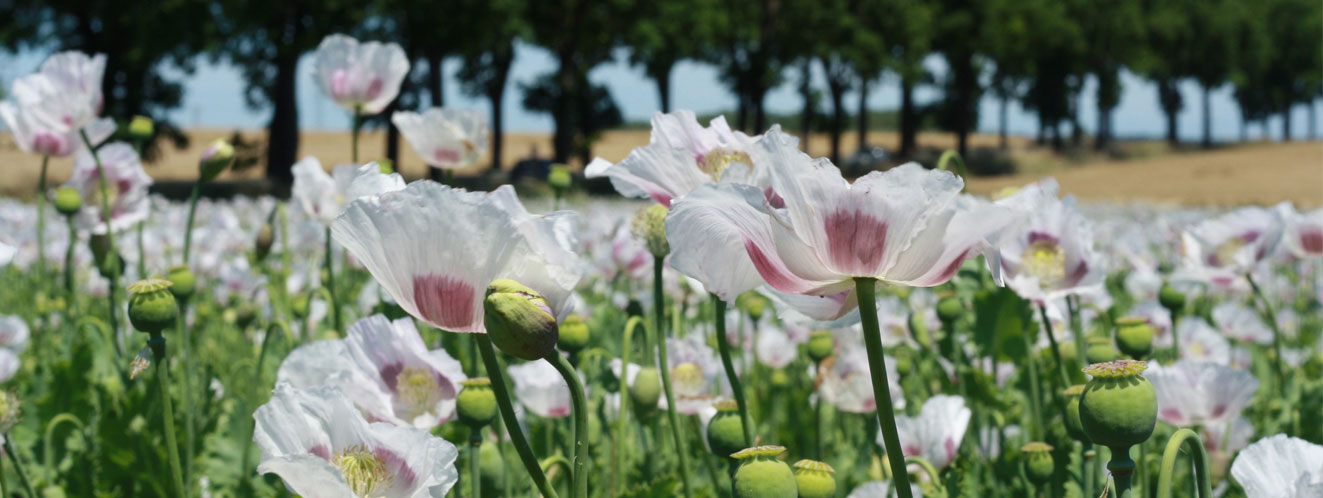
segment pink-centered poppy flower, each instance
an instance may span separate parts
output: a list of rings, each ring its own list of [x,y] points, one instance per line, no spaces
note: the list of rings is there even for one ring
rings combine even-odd
[[[831,404],[838,410],[850,413],[870,414],[877,410],[877,401],[873,391],[867,355],[863,347],[855,341],[852,345],[838,344],[837,353],[826,367],[818,373],[818,393],[823,400]],[[896,360],[891,357],[885,357],[889,392],[895,408],[904,408],[905,402],[903,391],[899,384],[899,374],[896,368]]]
[[[345,341],[347,354],[352,359],[353,367],[370,383],[366,387],[379,402],[373,404],[385,410],[367,414],[376,419],[422,428],[430,428],[446,422],[455,412],[455,398],[459,390],[458,383],[465,379],[461,364],[442,349],[428,351],[412,319],[407,317],[391,321],[378,314],[360,320],[350,327]]]
[[[51,105],[45,99],[63,98],[58,95],[39,94],[32,96],[42,100],[23,102],[12,98],[0,103],[0,118],[12,134],[15,142],[19,149],[28,153],[53,157],[68,157],[85,146],[77,129],[63,129],[46,125],[40,116],[44,108]],[[93,119],[83,129],[88,135],[88,139],[94,146],[102,142],[112,134],[116,127],[112,118]],[[39,73],[21,78],[13,84],[16,91],[22,86],[49,84],[47,77]]]
[[[276,473],[293,493],[306,497],[380,498],[426,498],[444,496],[457,481],[457,470],[454,464],[458,451],[452,444],[426,430],[383,423],[368,423],[340,391],[329,386],[302,390],[281,383],[276,388],[270,400],[255,412],[254,440],[263,452],[258,473]]]
[[[488,147],[489,135],[485,114],[475,109],[430,108],[422,113],[407,111],[398,111],[392,114],[391,121],[400,131],[418,156],[431,167],[442,169],[459,169],[474,164]]]
[[[1201,426],[1211,424],[1222,424],[1236,419],[1253,398],[1260,382],[1251,374],[1215,363],[1180,360],[1168,366],[1152,363],[1144,375],[1150,381],[1157,395],[1159,419],[1178,427]]]
[[[101,170],[105,175],[107,200],[110,210],[110,229],[118,232],[135,225],[146,218],[150,209],[148,190],[153,181],[146,173],[133,146],[122,142],[113,142],[97,149],[96,154],[101,163]],[[75,221],[81,230],[96,234],[104,234],[108,230],[102,215],[101,177],[94,158],[84,149],[76,159],[71,177],[65,184],[79,192],[83,201],[81,210]]]
[[[305,214],[325,225],[330,225],[349,203],[358,198],[404,189],[405,183],[398,173],[383,174],[378,164],[373,162],[360,166],[349,164],[339,165],[329,175],[316,158],[309,156],[299,161],[292,168],[294,182],[291,188],[291,196],[302,208]]]
[[[656,112],[652,118],[652,128],[649,145],[634,149],[622,162],[614,164],[598,157],[586,166],[585,175],[589,178],[608,177],[619,194],[629,197],[649,197],[668,207],[674,199],[684,196],[700,185],[715,182],[729,182],[755,185],[765,188],[769,186],[764,168],[751,158],[750,151],[758,137],[750,137],[741,132],[731,130],[723,117],[714,118],[707,127],[701,127],[692,111],[679,110],[666,114]]]
[[[1314,259],[1323,258],[1323,206],[1308,212],[1297,212],[1290,203],[1281,203],[1277,208],[1284,222],[1282,240],[1282,246],[1293,256],[1300,259]]]
[[[470,192],[429,181],[416,181],[400,191],[362,198],[351,203],[332,225],[333,237],[364,265],[387,293],[409,314],[434,326],[448,331],[485,333],[482,301],[488,284],[499,278],[511,278],[543,294],[559,319],[569,313],[570,297],[582,274],[582,266],[571,248],[575,246],[573,231],[576,216],[569,211],[540,216],[527,213],[511,186],[503,186],[492,192]]]
[[[562,418],[571,414],[572,399],[568,385],[551,363],[544,359],[510,366],[507,369],[515,385],[514,391],[516,399],[533,414],[548,418]]]
[[[1273,253],[1281,237],[1282,221],[1278,212],[1267,208],[1253,206],[1241,208],[1212,219],[1208,219],[1183,232],[1181,239],[1181,267],[1174,273],[1173,279],[1206,283],[1225,288],[1236,286],[1255,265]]]
[[[1231,467],[1231,474],[1244,490],[1247,498],[1303,498],[1323,496],[1323,446],[1283,434],[1278,434],[1251,444],[1239,453]]]
[[[314,76],[322,91],[341,107],[367,115],[379,114],[398,94],[402,83],[409,70],[410,65],[404,50],[396,43],[362,42],[342,34],[333,34],[323,39],[313,57]]]
[[[1093,224],[1077,209],[1073,196],[1058,198],[1058,185],[1054,179],[1048,179],[1019,189],[1015,194],[995,202],[1020,214],[1019,221],[1006,231],[1000,241],[998,251],[998,265],[1006,284],[1022,297],[1040,303],[1099,289],[1106,275],[1102,256],[1094,248]]]
[[[97,123],[89,132],[89,139],[96,133],[104,140],[106,127],[113,133],[113,124],[97,120],[104,102],[101,87],[106,60],[105,54],[91,56],[77,51],[67,51],[54,54],[44,61],[38,72],[15,81],[12,91],[11,100],[24,111],[25,118],[35,130],[46,130],[51,134],[40,138],[44,143],[33,145],[52,150],[64,150],[66,138],[76,138],[81,142],[78,131]],[[30,139],[34,142],[39,136],[31,134]],[[71,148],[79,148],[76,142]]]
[[[926,400],[917,418],[901,415],[896,416],[896,423],[901,449],[905,456],[921,456],[939,470],[945,468],[955,459],[972,415],[963,398],[951,395],[938,395]],[[878,433],[877,444],[883,445],[882,434]]]
[[[913,163],[863,176],[851,184],[844,179],[838,169],[825,159],[815,160],[796,149],[794,139],[772,129],[753,146],[751,158],[768,168],[776,202],[769,201],[756,186],[726,183],[704,185],[672,204],[667,229],[677,267],[686,272],[677,257],[683,252],[706,257],[708,268],[745,268],[727,278],[727,294],[754,280],[746,270],[751,265],[765,283],[775,289],[786,293],[832,296],[852,290],[854,277],[868,277],[895,284],[924,287],[948,282],[966,258],[990,247],[990,241],[1014,219],[1009,210],[989,205],[974,207],[959,199],[963,181],[947,171],[927,170]]]

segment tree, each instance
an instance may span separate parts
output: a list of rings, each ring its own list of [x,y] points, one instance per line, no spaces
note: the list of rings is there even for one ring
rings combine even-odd
[[[1186,8],[1190,23],[1198,28],[1191,30],[1191,40],[1200,49],[1191,53],[1192,59],[1189,66],[1190,74],[1203,88],[1202,103],[1203,129],[1202,146],[1208,149],[1212,144],[1211,92],[1229,79],[1233,69],[1237,24],[1242,22],[1242,10],[1243,2],[1239,0],[1216,0],[1212,1],[1201,1]]]
[[[1084,69],[1095,77],[1097,84],[1097,121],[1094,146],[1098,150],[1105,150],[1114,136],[1112,117],[1113,110],[1119,105],[1123,90],[1120,78],[1120,70],[1133,62],[1136,52],[1142,50],[1144,19],[1140,0],[1113,0],[1102,2],[1078,0],[1068,3],[1068,11],[1081,30]]]
[[[711,37],[710,14],[717,6],[715,0],[673,0],[661,2],[636,2],[631,24],[625,35],[625,42],[630,48],[630,62],[643,68],[646,75],[654,81],[657,87],[661,112],[671,112],[671,74],[675,65],[682,60],[700,57]]]
[[[943,126],[957,135],[957,152],[968,158],[968,135],[973,131],[977,121],[978,104],[982,89],[979,81],[982,70],[976,56],[982,31],[987,26],[985,15],[979,3],[968,0],[943,0],[938,2],[941,15],[935,18],[932,27],[934,31],[934,48],[942,54],[948,66],[944,82],[944,98],[941,119]]]
[[[766,95],[770,90],[781,83],[781,70],[786,62],[795,59],[782,43],[786,41],[780,38],[786,28],[781,24],[799,21],[783,15],[781,2],[774,0],[722,0],[723,5],[713,11],[712,19],[716,35],[706,57],[720,68],[723,80],[738,98],[736,125],[738,129],[760,133],[767,127],[764,103]]]
[[[935,7],[926,2],[915,0],[881,0],[877,5],[868,7],[869,17],[877,19],[876,23],[869,23],[877,33],[883,33],[884,59],[890,70],[899,76],[901,87],[901,100],[899,122],[900,133],[899,156],[903,158],[911,158],[917,150],[917,135],[922,118],[913,95],[918,86],[928,81],[929,75],[922,63],[930,52],[934,35],[931,27],[934,16]]]
[[[1323,36],[1323,6],[1312,0],[1272,0],[1267,7],[1267,22],[1271,44],[1270,57],[1265,74],[1266,94],[1270,106],[1283,117],[1283,140],[1292,140],[1290,112],[1294,104],[1311,102],[1320,94],[1320,74],[1323,70],[1323,49],[1318,42]]]
[[[511,66],[515,58],[515,41],[526,35],[528,28],[524,15],[524,3],[517,0],[464,0],[462,10],[469,21],[464,35],[468,41],[461,53],[463,61],[459,76],[464,92],[474,96],[485,96],[491,104],[491,149],[492,167],[499,169],[503,163],[503,102]]]
[[[272,112],[267,134],[266,177],[287,185],[292,183],[292,167],[299,148],[299,130],[296,92],[297,64],[303,54],[315,48],[326,35],[356,27],[366,12],[359,3],[347,0],[294,0],[276,3],[254,0],[223,0],[220,4],[223,15],[218,17],[223,41],[221,54],[241,70],[245,79],[245,99],[248,106],[255,109],[271,106]]]
[[[1174,146],[1179,143],[1177,115],[1183,107],[1183,100],[1178,87],[1179,82],[1192,73],[1189,69],[1193,50],[1197,50],[1193,45],[1193,27],[1190,22],[1185,0],[1148,0],[1144,6],[1146,40],[1145,48],[1138,57],[1134,68],[1155,82],[1158,88],[1160,105],[1167,118],[1167,141]]]

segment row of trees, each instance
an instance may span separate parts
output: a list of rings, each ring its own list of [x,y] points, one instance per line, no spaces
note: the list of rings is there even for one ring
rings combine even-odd
[[[107,52],[106,109],[111,116],[160,116],[180,103],[181,85],[160,71],[168,65],[190,71],[200,54],[232,63],[244,72],[248,105],[271,110],[267,154],[268,176],[287,181],[298,147],[297,60],[335,31],[400,43],[415,65],[392,109],[444,105],[442,63],[449,58],[462,61],[458,79],[465,93],[491,100],[495,165],[501,160],[501,112],[517,40],[543,47],[555,57],[557,68],[523,88],[523,106],[550,114],[555,121],[554,160],[588,159],[593,136],[621,119],[608,90],[589,81],[587,74],[626,47],[631,61],[656,82],[662,110],[670,110],[672,69],[683,60],[707,61],[721,69],[722,81],[739,99],[732,124],[749,132],[767,128],[766,94],[784,84],[794,84],[806,102],[799,130],[823,129],[832,135],[832,157],[841,158],[840,142],[849,114],[858,115],[858,132],[867,133],[866,94],[885,79],[899,83],[900,156],[915,154],[919,125],[926,117],[956,134],[962,153],[978,120],[978,104],[985,96],[1001,101],[1000,126],[1004,144],[1007,104],[1018,101],[1040,117],[1040,140],[1056,145],[1081,142],[1080,97],[1087,80],[1096,81],[1098,110],[1094,146],[1105,149],[1116,133],[1110,116],[1122,96],[1121,71],[1125,69],[1153,81],[1159,89],[1156,99],[1167,117],[1167,139],[1177,142],[1177,114],[1186,106],[1177,84],[1191,79],[1203,86],[1203,144],[1212,144],[1208,93],[1226,84],[1233,84],[1243,126],[1314,101],[1323,91],[1323,6],[1316,0],[791,0],[372,0],[231,0],[160,2],[130,10],[114,0],[36,0],[0,3],[0,42],[11,49],[52,48]],[[827,122],[813,123],[818,92],[808,76],[816,65],[826,76]],[[941,89],[944,98],[926,107],[915,102],[915,90],[925,85]],[[856,112],[844,108],[845,93],[864,95]],[[948,70],[934,75],[923,63],[941,57]],[[398,132],[389,129],[388,153],[398,153]],[[164,122],[163,133],[180,138],[178,131]]]

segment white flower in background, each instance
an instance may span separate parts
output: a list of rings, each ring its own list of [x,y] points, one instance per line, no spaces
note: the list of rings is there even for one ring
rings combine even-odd
[[[1273,253],[1281,237],[1282,223],[1279,212],[1265,208],[1252,206],[1241,208],[1218,217],[1206,220],[1183,232],[1181,249],[1182,255],[1181,266],[1172,277],[1179,280],[1208,283],[1225,288],[1235,287],[1255,265]]]
[[[765,189],[769,186],[765,170],[751,159],[750,150],[758,137],[750,137],[741,132],[731,130],[723,117],[717,117],[705,128],[698,123],[693,112],[688,110],[678,110],[669,114],[655,113],[652,118],[652,128],[649,145],[635,149],[621,162],[614,164],[600,158],[595,159],[585,167],[585,175],[589,178],[608,177],[617,192],[627,197],[650,197],[657,202],[669,207],[672,200],[684,196],[700,185],[715,182],[732,182],[758,186]]]
[[[798,348],[786,332],[777,327],[763,327],[757,335],[755,347],[755,352],[758,360],[765,365],[774,369],[779,369],[787,366],[798,356]]]
[[[21,364],[20,355],[26,348],[30,335],[29,327],[23,319],[17,316],[9,315],[0,317],[0,383],[8,381],[16,374]]]
[[[1150,326],[1154,327],[1153,346],[1157,349],[1171,348],[1172,343],[1172,324],[1170,312],[1155,300],[1150,300],[1139,303],[1132,307],[1128,313],[1129,316],[1144,318]]]
[[[16,145],[26,153],[55,157],[67,157],[86,146],[77,129],[65,129],[47,126],[38,115],[43,112],[42,107],[52,105],[45,100],[60,98],[59,94],[48,95],[43,92],[32,96],[40,100],[23,102],[13,98],[0,103],[0,118],[12,134]],[[94,119],[83,129],[94,146],[102,142],[114,132],[116,127],[111,118]],[[49,85],[51,81],[43,74],[34,74],[19,79],[14,85],[15,96],[23,94],[22,87]]]
[[[396,43],[362,42],[342,34],[333,34],[323,39],[313,56],[314,76],[323,92],[341,107],[367,115],[379,114],[398,95],[401,84],[408,73],[410,64],[404,50]]]
[[[459,452],[452,444],[421,429],[381,423],[368,423],[338,389],[326,387],[298,390],[286,384],[279,384],[270,400],[256,410],[254,440],[263,452],[257,472],[277,474],[294,494],[310,497],[376,498],[381,497],[424,498],[444,496],[459,478],[454,463]]]
[[[488,129],[485,114],[475,109],[430,108],[422,113],[407,111],[397,111],[392,114],[391,121],[400,131],[418,156],[431,167],[442,169],[459,169],[475,164],[488,146]]]
[[[702,407],[710,405],[714,401],[710,395],[714,381],[722,374],[722,367],[713,350],[706,344],[701,334],[691,334],[683,338],[667,338],[669,372],[678,413],[689,415],[696,414]],[[665,408],[665,400],[658,403]]]
[[[1067,296],[1090,292],[1101,286],[1106,275],[1102,256],[1094,248],[1093,224],[1077,209],[1073,196],[1058,199],[1058,185],[1054,179],[1048,179],[1022,188],[1013,195],[997,201],[996,205],[1011,209],[1020,214],[1020,221],[1007,230],[1000,240],[998,255],[999,268],[1007,285],[1023,297],[1039,303]]]
[[[378,164],[373,162],[360,166],[349,164],[337,166],[329,175],[316,158],[309,156],[296,163],[292,168],[294,180],[290,196],[296,200],[308,216],[328,226],[342,213],[349,203],[359,198],[401,190],[406,187],[402,177],[397,173],[383,174]]]
[[[1202,426],[1209,424],[1223,424],[1236,419],[1253,398],[1260,382],[1250,373],[1214,363],[1180,360],[1168,366],[1152,362],[1144,375],[1152,384],[1157,396],[1159,419],[1178,427]]]
[[[1249,352],[1243,348],[1232,346],[1224,336],[1198,317],[1189,317],[1179,321],[1176,330],[1180,341],[1179,348],[1181,360],[1210,362],[1241,369],[1247,368],[1250,360]]]
[[[872,386],[868,361],[866,352],[861,344],[846,346],[838,342],[837,354],[831,359],[824,363],[823,371],[819,372],[818,392],[822,399],[842,412],[866,414],[876,412],[877,403]],[[889,393],[895,408],[903,408],[905,404],[903,392],[898,382],[900,377],[895,365],[895,358],[885,356]]]
[[[360,375],[356,377],[370,379],[369,389],[378,400],[375,405],[389,410],[368,412],[369,417],[394,423],[428,429],[444,423],[454,415],[458,383],[465,379],[461,364],[442,349],[428,351],[411,317],[390,321],[378,313],[360,320],[350,327],[345,341],[347,353]]]
[[[1211,423],[1202,427],[1200,435],[1209,453],[1221,452],[1229,455],[1244,448],[1254,434],[1254,429],[1249,420],[1243,417],[1216,423]]]
[[[570,297],[581,276],[583,267],[573,252],[575,215],[565,211],[539,217],[526,212],[511,186],[503,186],[490,193],[455,189],[429,181],[418,181],[399,191],[356,201],[332,224],[333,237],[357,258],[405,311],[429,324],[448,331],[485,333],[482,301],[488,284],[498,278],[511,278],[537,291],[547,299],[559,320],[569,313]]]
[[[958,396],[946,395],[936,395],[926,401],[917,417],[897,415],[896,422],[900,445],[905,456],[921,456],[939,470],[949,465],[955,458],[970,420],[972,413],[965,405],[964,399]],[[877,435],[877,444],[882,445],[882,434]]]
[[[1323,207],[1304,213],[1297,212],[1290,203],[1281,203],[1277,208],[1283,220],[1282,246],[1292,255],[1299,259],[1314,259],[1323,258]]]
[[[1241,451],[1231,466],[1231,474],[1244,490],[1248,498],[1307,498],[1323,496],[1323,446],[1283,434],[1279,434],[1258,441]]]
[[[548,418],[562,418],[571,414],[571,396],[568,385],[556,369],[546,360],[539,360],[510,366],[506,369],[515,385],[514,390],[516,399],[533,414]]]
[[[1271,330],[1255,310],[1243,304],[1231,301],[1218,304],[1212,311],[1212,317],[1218,328],[1226,337],[1239,341],[1250,342],[1260,344],[1271,344],[1273,340],[1273,334]]]
[[[15,81],[12,89],[11,101],[22,110],[22,120],[32,134],[28,135],[29,142],[37,149],[45,148],[67,154],[78,147],[81,140],[77,133],[87,127],[90,140],[98,135],[104,140],[108,126],[110,133],[114,131],[113,121],[108,123],[97,119],[103,104],[101,85],[106,61],[105,54],[92,56],[76,51],[67,51],[54,54],[44,61],[38,72]],[[37,144],[39,131],[49,133],[39,140],[46,143]],[[78,141],[72,144],[63,143],[72,137]]]
[[[153,181],[146,173],[133,146],[122,142],[114,142],[101,147],[96,152],[105,175],[107,199],[110,210],[110,229],[118,232],[133,226],[147,217],[150,206],[148,190]],[[70,179],[64,184],[77,190],[82,198],[82,208],[75,220],[81,230],[96,234],[105,234],[108,228],[103,221],[100,176],[94,157],[85,150],[78,155]]]
[[[891,498],[899,496],[894,487],[890,481],[870,481],[861,484],[853,489],[846,498]],[[922,498],[922,493],[917,483],[911,483],[911,492],[913,497]]]
[[[14,247],[4,243],[5,242],[0,242],[0,266],[7,265],[14,259],[17,249]]]
[[[354,362],[349,355],[344,340],[328,339],[308,342],[292,350],[285,358],[278,369],[276,379],[276,384],[287,384],[296,389],[306,389],[326,385],[330,379],[336,378],[341,372],[349,372],[356,375],[359,371],[347,368]],[[369,385],[372,381],[365,378],[352,378],[354,385]]]

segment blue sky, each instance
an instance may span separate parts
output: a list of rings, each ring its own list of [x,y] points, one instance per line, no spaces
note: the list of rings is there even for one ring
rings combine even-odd
[[[250,110],[243,104],[243,84],[239,71],[226,63],[213,64],[201,58],[194,73],[185,78],[184,105],[172,113],[171,118],[184,126],[254,129],[264,127],[270,117],[267,109]],[[645,120],[659,107],[655,86],[638,67],[630,67],[623,49],[611,63],[600,65],[589,75],[592,80],[607,86],[628,120]],[[518,83],[531,81],[556,67],[551,53],[533,45],[519,44],[511,76],[511,87],[505,97],[505,117],[509,131],[548,132],[554,127],[549,116],[522,110]],[[678,65],[673,76],[672,108],[688,108],[700,113],[733,109],[737,100],[719,81],[716,67],[703,63],[685,62]],[[1166,122],[1157,103],[1156,89],[1151,83],[1127,73],[1123,75],[1123,98],[1114,115],[1114,125],[1119,136],[1163,136]],[[349,117],[320,93],[312,78],[310,56],[306,56],[299,62],[298,95],[301,125],[307,129],[348,129]],[[1219,141],[1239,138],[1239,114],[1234,104],[1230,85],[1224,85],[1212,94],[1213,134]],[[1202,134],[1201,88],[1189,81],[1181,87],[1187,105],[1179,117],[1181,138],[1196,141]],[[0,81],[7,89],[15,78],[33,71],[49,53],[30,51],[14,54],[0,52]],[[457,60],[449,60],[445,66],[446,103],[452,107],[489,109],[485,99],[463,95],[454,76],[460,66]],[[799,78],[795,70],[786,70],[787,84],[768,94],[767,105],[771,112],[796,112],[802,105],[794,84]],[[872,110],[892,109],[899,106],[898,80],[889,76],[871,90],[869,100]],[[1013,134],[1031,135],[1036,131],[1037,119],[1012,102],[1008,127]],[[981,103],[979,131],[996,131],[999,101],[986,97]],[[1096,121],[1093,85],[1090,80],[1082,97],[1081,120],[1090,131]],[[1303,105],[1293,111],[1293,131],[1298,139],[1307,132],[1308,113]],[[930,87],[916,92],[920,103],[940,98],[940,92]],[[926,62],[937,74],[945,70],[941,58],[933,56]],[[1269,137],[1280,136],[1281,119],[1270,120]],[[857,93],[846,96],[847,109],[857,109]],[[820,69],[814,67],[817,87],[826,89]],[[1261,137],[1263,131],[1252,125],[1250,137]]]

